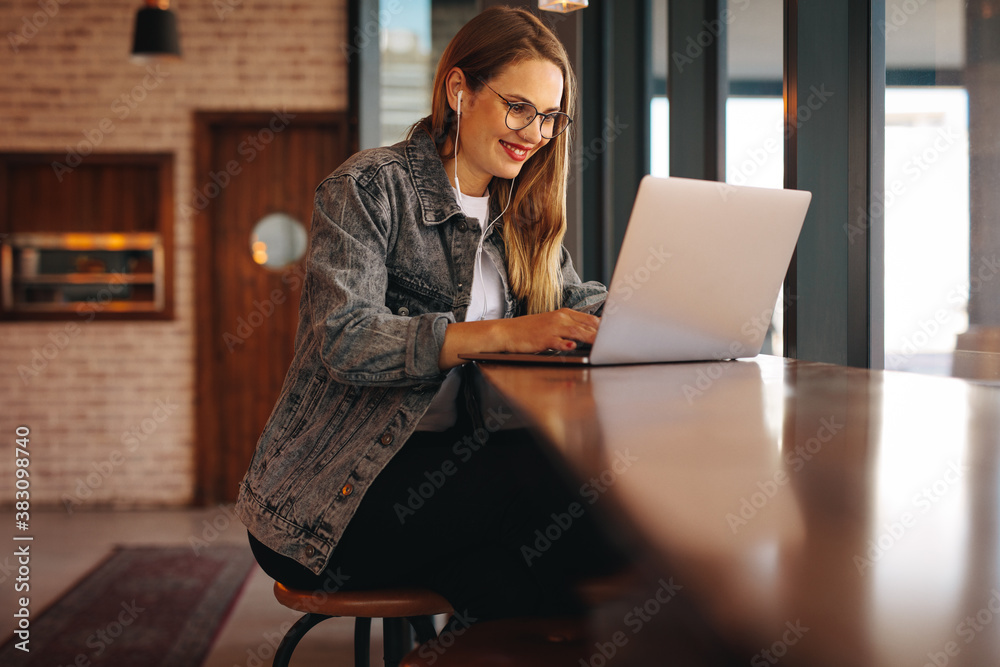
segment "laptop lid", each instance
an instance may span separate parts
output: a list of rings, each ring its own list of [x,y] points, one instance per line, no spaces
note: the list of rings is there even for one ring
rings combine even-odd
[[[756,356],[760,351],[811,197],[810,192],[737,186],[712,181],[647,176],[641,181],[612,277],[600,325],[592,348],[584,354],[527,354],[489,353],[460,356],[475,360],[498,360],[534,363],[578,363],[595,365],[714,360]]]
[[[811,198],[810,192],[737,186],[711,181],[647,176],[641,181],[613,275],[600,327],[589,357],[592,364],[609,364],[726,359],[758,355]]]

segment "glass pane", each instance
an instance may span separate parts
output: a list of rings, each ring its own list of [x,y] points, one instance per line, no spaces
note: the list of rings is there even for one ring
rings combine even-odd
[[[995,147],[1000,141],[1000,118],[995,111],[1000,98],[1000,79],[993,73],[1000,64],[1000,50],[995,41],[997,19],[989,10],[991,3],[965,3],[958,0],[929,0],[925,3],[888,5],[885,22],[887,73],[885,150],[885,190],[880,202],[885,215],[885,352],[887,369],[1000,380],[1000,276],[1000,238],[995,221],[1000,217],[1000,200],[996,194],[1000,163]]]
[[[650,172],[653,176],[664,177],[669,176],[669,103],[667,97],[667,65],[668,61],[667,50],[667,0],[654,0],[652,7],[652,60],[653,96],[651,101],[650,154],[651,159]]]
[[[726,110],[726,181],[732,184],[758,187],[781,188],[784,182],[784,109],[782,95],[783,65],[783,0],[761,0],[753,3],[729,3],[730,21],[728,27],[728,69],[730,81]],[[762,351],[763,353],[783,355],[783,292],[780,291]]]
[[[728,10],[727,66],[730,80],[730,93],[726,107],[726,181],[733,184],[777,188],[783,187],[784,170],[783,115],[782,85],[783,77],[783,0],[760,0],[752,3],[742,2],[730,3]],[[650,173],[656,176],[669,176],[669,102],[666,95],[667,34],[667,0],[653,0],[653,58],[654,94],[651,104],[651,156]],[[782,354],[783,295],[780,293],[763,348],[763,353]]]
[[[381,113],[382,123],[382,145],[389,145],[402,140],[411,125],[430,111],[430,89],[433,78],[433,67],[431,63],[430,32],[430,0],[413,0],[409,2],[399,2],[395,0],[380,0]]]
[[[278,212],[266,215],[255,224],[250,237],[249,243],[252,259],[258,264],[271,269],[280,269],[295,263],[304,255],[308,241],[306,228],[302,223],[287,214]]]
[[[477,0],[380,0],[380,31],[381,84],[380,93],[381,125],[381,141],[384,146],[403,141],[411,125],[430,113],[430,93],[437,63],[449,40],[478,10]]]

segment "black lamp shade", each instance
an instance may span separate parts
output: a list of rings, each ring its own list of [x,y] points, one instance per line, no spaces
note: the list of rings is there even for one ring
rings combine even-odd
[[[179,38],[176,17],[172,11],[153,7],[144,7],[137,12],[132,51],[132,57],[155,56],[180,56]]]

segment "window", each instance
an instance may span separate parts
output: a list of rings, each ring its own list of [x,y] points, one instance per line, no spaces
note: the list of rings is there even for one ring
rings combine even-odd
[[[461,27],[478,12],[478,3],[474,0],[410,0],[403,2],[396,0],[381,0],[379,10],[380,101],[381,129],[381,145],[389,145],[403,140],[412,124],[430,113],[431,90],[438,60],[448,42]]]
[[[1000,237],[990,233],[1000,212],[1000,201],[994,194],[998,160],[985,149],[1000,140],[1000,122],[995,111],[1000,95],[995,79],[983,71],[1000,63],[1000,55],[990,41],[996,19],[986,13],[988,2],[968,9],[959,0],[939,0],[922,3],[887,3],[885,22],[879,26],[885,33],[887,70],[885,149],[885,189],[880,202],[885,212],[885,337],[886,369],[989,378],[989,363],[990,339],[1000,324]]]

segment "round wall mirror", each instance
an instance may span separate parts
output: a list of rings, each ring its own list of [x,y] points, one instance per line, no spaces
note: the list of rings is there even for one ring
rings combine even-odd
[[[271,269],[281,269],[299,260],[305,252],[307,245],[307,232],[302,223],[285,213],[271,213],[260,219],[253,228],[250,239],[250,247],[253,259],[256,263]]]

